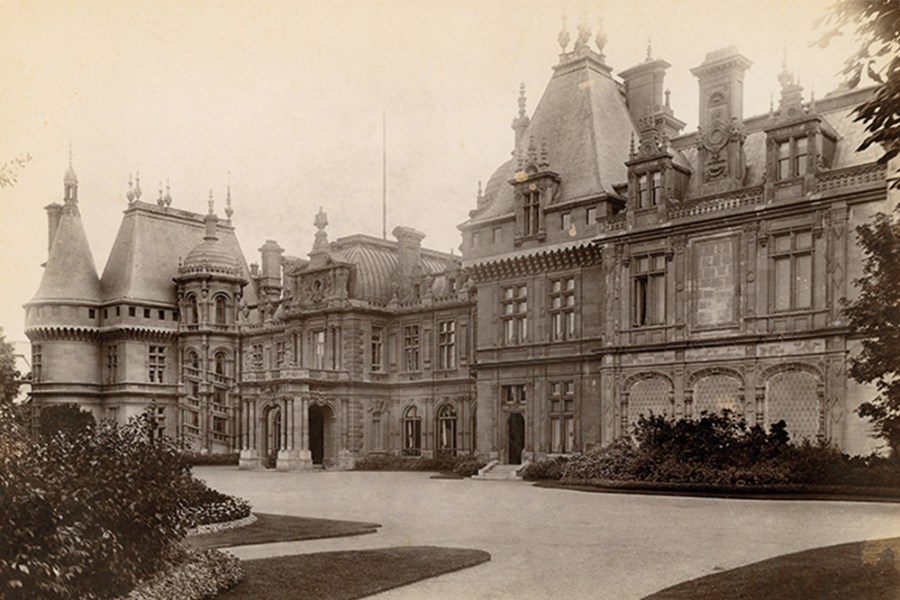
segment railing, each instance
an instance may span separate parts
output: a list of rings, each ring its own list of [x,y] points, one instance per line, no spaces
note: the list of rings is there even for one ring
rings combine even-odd
[[[277,379],[306,379],[323,381],[346,382],[350,380],[349,372],[341,370],[312,369],[292,366],[286,366],[277,369],[249,371],[245,373],[245,379],[249,381],[263,381]]]
[[[671,219],[677,219],[693,217],[706,214],[764,204],[763,188],[760,186],[752,189],[717,197],[701,199],[680,205],[670,206],[668,214]]]
[[[599,219],[597,220],[598,230],[601,232],[608,232],[624,230],[626,221],[625,213],[624,211],[610,217]]]
[[[816,178],[816,192],[821,192],[852,187],[874,183],[883,183],[885,179],[885,166],[878,164],[866,164],[868,165],[855,166],[820,174]]]

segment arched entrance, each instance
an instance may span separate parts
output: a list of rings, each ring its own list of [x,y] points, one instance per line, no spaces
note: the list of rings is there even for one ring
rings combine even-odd
[[[333,466],[335,462],[333,447],[332,424],[334,420],[334,412],[329,406],[314,404],[308,408],[309,448],[313,465]]]
[[[265,410],[263,419],[262,452],[262,461],[265,468],[271,469],[276,467],[277,454],[281,447],[281,409],[276,406],[272,406]]]
[[[522,453],[524,449],[525,441],[525,421],[522,413],[511,413],[508,418],[507,426],[508,432],[508,464],[521,464],[522,460]]]

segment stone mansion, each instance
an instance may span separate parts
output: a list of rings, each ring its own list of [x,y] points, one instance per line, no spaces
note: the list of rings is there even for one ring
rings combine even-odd
[[[391,241],[360,234],[328,241],[326,213],[316,214],[314,244],[306,257],[288,255],[274,240],[261,244],[259,263],[248,264],[235,235],[229,196],[224,218],[187,212],[173,207],[168,193],[149,203],[134,186],[106,267],[98,276],[79,214],[78,180],[71,166],[65,175],[63,202],[48,205],[49,255],[39,290],[26,305],[26,332],[32,344],[34,404],[77,403],[100,417],[122,421],[152,406],[162,430],[199,452],[239,452],[242,468],[309,469],[316,465],[345,468],[370,453],[424,455],[468,453],[513,464],[553,455],[583,452],[626,434],[642,413],[688,418],[727,408],[761,425],[784,419],[793,438],[825,439],[852,453],[868,452],[875,444],[854,408],[872,394],[846,377],[848,357],[857,347],[841,314],[841,299],[852,298],[862,259],[853,227],[889,207],[885,167],[876,163],[880,149],[856,150],[865,134],[851,112],[872,90],[841,90],[810,100],[786,68],[777,78],[781,93],[767,114],[743,115],[743,84],[751,62],[733,47],[709,53],[692,71],[699,84],[698,129],[689,133],[671,109],[663,81],[669,63],[653,57],[614,75],[603,54],[605,36],[580,29],[573,48],[562,35],[559,64],[530,117],[523,88],[514,120],[513,157],[494,170],[462,225],[462,257],[423,248],[424,234],[407,227],[395,227]]]

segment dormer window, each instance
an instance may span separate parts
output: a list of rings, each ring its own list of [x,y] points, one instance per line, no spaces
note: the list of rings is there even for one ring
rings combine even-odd
[[[536,189],[527,191],[524,195],[525,200],[523,210],[523,235],[528,236],[537,235],[540,228],[540,195],[539,190]]]
[[[645,209],[652,208],[658,205],[662,195],[662,179],[660,171],[650,173],[646,173],[642,174],[637,177],[638,185],[638,193],[639,209]]]

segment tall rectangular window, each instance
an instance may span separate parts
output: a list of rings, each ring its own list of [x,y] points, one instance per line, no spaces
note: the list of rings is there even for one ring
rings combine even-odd
[[[504,288],[501,304],[501,318],[503,323],[505,343],[510,344],[524,343],[527,338],[527,286],[523,284]]]
[[[473,231],[471,235],[471,246],[474,248],[478,248],[480,245],[480,232],[478,231]]]
[[[562,231],[566,232],[571,228],[572,224],[572,217],[571,212],[565,212],[561,214],[561,227]]]
[[[650,206],[657,206],[662,196],[662,180],[661,173],[658,171],[653,173],[651,177],[650,200]]]
[[[492,230],[492,243],[497,244],[501,242],[502,238],[502,229],[499,227],[494,227]]]
[[[549,409],[551,448],[552,453],[568,453],[574,451],[574,381],[551,382],[550,386]]]
[[[575,277],[565,277],[558,279],[550,280],[550,308],[549,312],[551,325],[550,331],[552,340],[562,340],[575,338]]]
[[[312,331],[314,356],[314,368],[319,369],[324,369],[326,364],[325,357],[326,352],[325,329]]]
[[[118,378],[117,368],[118,364],[118,350],[117,345],[107,345],[106,368],[106,383],[115,383]]]
[[[773,307],[775,311],[805,310],[812,307],[812,255],[813,247],[811,231],[796,231],[773,235],[771,255],[773,284]]]
[[[777,154],[776,159],[777,163],[777,179],[786,179],[792,177],[790,157],[790,141],[779,142],[777,146]]]
[[[372,330],[370,346],[370,352],[371,368],[372,372],[381,372],[383,369],[383,339],[384,331],[382,327],[372,327]]]
[[[524,236],[532,236],[538,234],[540,227],[540,192],[536,190],[526,192],[524,200],[523,217],[523,225],[522,230]]]
[[[806,174],[807,168],[808,144],[808,137],[800,137],[795,140],[794,151],[794,174],[797,176],[802,176]]]
[[[418,371],[420,368],[419,364],[420,350],[419,325],[409,325],[404,327],[404,371]]]
[[[252,345],[252,365],[254,370],[263,370],[263,345],[259,344]]]
[[[586,223],[589,225],[594,224],[597,220],[597,207],[590,207],[586,209]]]
[[[277,341],[275,344],[275,367],[280,368],[284,366],[285,358],[285,341]]]
[[[442,321],[438,325],[438,344],[439,348],[438,365],[438,369],[454,369],[456,365],[455,330],[455,320]]]
[[[42,355],[42,344],[34,344],[32,347],[32,382],[38,382],[42,381],[42,368],[43,364]]]
[[[642,174],[637,177],[638,189],[638,198],[639,202],[638,205],[640,209],[649,208],[649,201],[648,178],[647,174]]]
[[[809,152],[809,138],[803,136],[801,137],[791,138],[777,143],[776,150],[776,179],[781,180],[804,176],[807,171],[807,164]]]
[[[632,260],[633,268],[632,281],[633,326],[663,325],[666,320],[666,257],[662,255],[636,257]]]
[[[148,352],[148,378],[149,382],[162,383],[164,379],[166,355],[166,346],[150,345]]]

